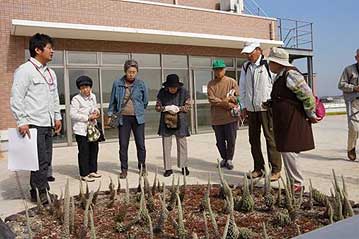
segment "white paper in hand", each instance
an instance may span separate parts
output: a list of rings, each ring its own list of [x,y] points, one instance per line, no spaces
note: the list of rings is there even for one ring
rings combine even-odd
[[[12,128],[8,130],[8,169],[12,171],[26,170],[29,171],[35,171],[39,170],[38,158],[37,143],[37,129],[30,129],[31,140],[28,136],[22,137],[19,133],[17,129]]]

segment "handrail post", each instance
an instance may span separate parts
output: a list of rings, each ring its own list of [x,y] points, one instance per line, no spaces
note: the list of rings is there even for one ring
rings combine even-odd
[[[310,24],[311,29],[310,33],[311,31],[311,50],[315,49],[314,48],[313,41],[313,23]]]
[[[299,48],[298,39],[298,22],[296,19],[295,23],[297,24],[295,24],[296,26],[295,30],[296,28],[296,47]]]

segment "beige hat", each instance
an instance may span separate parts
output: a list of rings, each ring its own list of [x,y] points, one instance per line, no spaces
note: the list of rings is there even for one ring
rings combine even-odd
[[[244,45],[244,47],[241,53],[243,54],[244,53],[248,54],[252,53],[255,49],[259,47],[260,49],[260,43],[258,42],[246,42]]]
[[[293,66],[293,65],[289,63],[289,53],[285,50],[281,48],[279,48],[273,47],[270,52],[268,59],[268,60],[279,64],[283,66],[289,66],[289,67]]]

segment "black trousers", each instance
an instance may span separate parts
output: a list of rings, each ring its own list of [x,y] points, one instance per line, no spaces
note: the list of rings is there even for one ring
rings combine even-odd
[[[78,160],[80,176],[84,177],[85,176],[89,175],[90,173],[97,172],[97,164],[99,147],[98,142],[88,142],[87,136],[75,135],[78,147]]]
[[[138,169],[141,169],[141,165],[145,169],[146,148],[145,150],[145,124],[138,124],[135,116],[123,116],[123,125],[119,125],[119,148],[120,146],[119,154],[121,165],[121,171],[128,171],[128,149],[131,130],[132,130],[134,137],[137,150]]]
[[[267,111],[257,112],[248,112],[248,118],[249,128],[248,132],[249,136],[249,140],[251,147],[251,152],[254,162],[254,170],[259,171],[264,170],[265,163],[261,148],[261,129],[262,127],[266,142],[267,149],[268,160],[271,165],[272,169],[272,173],[277,173],[281,171],[282,164],[281,155],[277,150],[274,137],[272,115],[271,111]]]
[[[51,127],[43,127],[35,126],[31,125],[30,128],[37,128],[37,148],[38,152],[39,170],[35,171],[31,171],[30,178],[30,184],[31,188],[30,193],[31,193],[31,197],[36,198],[36,188],[38,189],[40,194],[46,193],[46,189],[50,190],[47,178],[48,174],[48,168],[51,164],[52,158],[52,146],[53,140],[52,135],[53,131]]]
[[[230,123],[223,125],[214,125],[212,126],[214,130],[216,139],[216,145],[220,154],[222,159],[227,160],[232,160],[234,155],[236,139],[237,135],[237,122],[232,122],[234,123]]]

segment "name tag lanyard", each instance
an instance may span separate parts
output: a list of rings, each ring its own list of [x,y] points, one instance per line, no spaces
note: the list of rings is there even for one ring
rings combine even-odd
[[[50,72],[49,68],[47,68],[47,71],[51,79],[49,80],[45,77],[43,73],[40,71],[38,66],[33,62],[29,59],[28,61],[30,61],[33,65],[35,68],[40,74],[46,82],[47,83],[49,87],[53,85],[54,85],[54,80]]]

